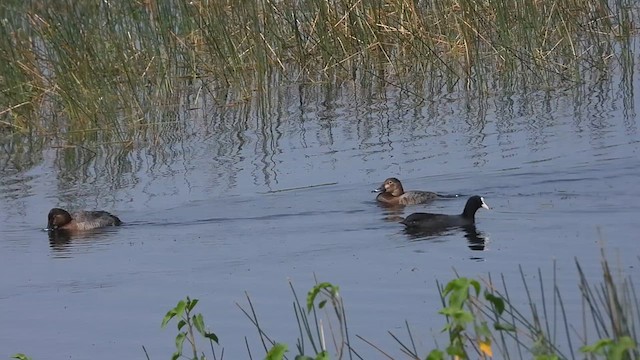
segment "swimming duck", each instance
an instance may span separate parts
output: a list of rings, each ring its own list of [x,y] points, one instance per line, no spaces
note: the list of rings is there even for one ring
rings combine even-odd
[[[58,208],[54,208],[49,211],[48,218],[47,230],[51,231],[60,229],[65,230],[89,230],[109,226],[118,226],[122,223],[119,218],[105,211],[81,211],[71,214],[65,210]]]
[[[444,228],[448,227],[473,225],[475,222],[475,214],[479,208],[490,209],[484,201],[483,197],[476,195],[470,197],[467,201],[464,209],[462,213],[458,215],[452,215],[428,213],[413,213],[406,217],[401,223],[408,227],[439,228]]]
[[[372,191],[375,192],[379,192],[376,198],[377,201],[385,204],[394,205],[411,205],[428,203],[440,197],[437,193],[425,191],[409,191],[405,192],[401,183],[397,178],[387,178],[379,188]]]

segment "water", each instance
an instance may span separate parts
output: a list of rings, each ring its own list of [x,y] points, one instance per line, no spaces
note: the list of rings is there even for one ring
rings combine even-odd
[[[197,308],[213,332],[218,333],[227,358],[248,358],[244,343],[246,335],[254,356],[261,353],[257,333],[235,304],[247,307],[245,291],[249,294],[264,328],[273,339],[294,346],[297,333],[288,280],[302,297],[316,279],[339,285],[345,302],[353,346],[369,359],[380,355],[355,334],[400,357],[399,347],[387,333],[388,329],[406,340],[405,320],[411,326],[420,354],[427,354],[445,320],[437,315],[440,303],[435,281],[445,282],[458,274],[477,278],[505,274],[515,300],[525,304],[517,266],[535,283],[540,268],[546,281],[551,279],[554,261],[569,316],[576,316],[580,304],[574,258],[598,282],[601,247],[631,276],[637,276],[640,156],[633,90],[613,85],[580,91],[498,94],[488,98],[472,98],[454,92],[421,104],[392,88],[370,97],[346,87],[305,86],[275,88],[269,102],[217,107],[212,99],[189,97],[174,122],[151,141],[137,138],[131,149],[115,143],[85,147],[49,147],[26,154],[5,150],[0,185],[0,269],[4,274],[0,288],[2,357],[23,351],[36,358],[144,358],[143,345],[152,359],[168,358],[173,351],[174,325],[160,330],[161,317],[185,295],[202,300]],[[453,230],[430,236],[407,234],[396,218],[417,211],[460,213],[468,195],[481,194],[493,210],[478,210],[476,232]],[[48,209],[55,206],[74,209],[104,209],[119,215],[125,226],[51,242],[44,230]],[[390,175],[400,178],[406,188],[466,195],[462,197],[397,210],[378,206],[371,191]]]

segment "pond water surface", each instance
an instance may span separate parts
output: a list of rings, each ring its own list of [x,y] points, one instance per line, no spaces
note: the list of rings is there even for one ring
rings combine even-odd
[[[600,250],[604,246],[612,261],[632,276],[638,275],[640,192],[640,156],[634,90],[612,81],[604,86],[565,91],[499,94],[485,99],[453,92],[420,104],[391,88],[375,95],[358,93],[349,86],[329,87],[318,85],[274,88],[270,104],[247,103],[234,106],[218,106],[204,96],[185,105],[174,128],[168,128],[156,143],[138,141],[131,149],[107,144],[87,149],[50,146],[33,156],[33,164],[26,166],[22,157],[5,150],[0,185],[0,252],[1,358],[21,351],[37,359],[144,359],[143,345],[152,359],[167,359],[174,350],[175,328],[159,329],[164,314],[183,296],[201,299],[197,310],[218,336],[228,359],[248,358],[245,336],[255,358],[262,357],[256,331],[235,304],[247,305],[245,291],[250,295],[264,329],[271,337],[294,348],[297,333],[289,279],[301,296],[318,280],[339,284],[345,304],[354,348],[366,358],[382,357],[355,334],[402,358],[399,345],[386,333],[391,331],[406,339],[405,320],[411,326],[420,353],[426,355],[443,325],[436,281],[446,282],[458,274],[477,278],[503,274],[513,287],[513,298],[525,307],[518,268],[520,264],[529,280],[536,281],[539,268],[550,280],[555,260],[558,282],[571,317],[577,314],[580,303],[574,259],[578,259],[595,282],[600,277]],[[429,236],[407,234],[396,218],[418,211],[460,213],[468,195],[481,194],[492,209],[478,211],[475,233],[455,230]],[[53,207],[108,210],[121,217],[125,226],[51,242],[44,230],[47,212]],[[402,179],[406,189],[427,190],[463,196],[397,210],[378,206],[371,191],[390,175]]]

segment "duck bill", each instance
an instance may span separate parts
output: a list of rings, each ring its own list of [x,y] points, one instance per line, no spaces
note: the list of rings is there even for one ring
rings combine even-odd
[[[374,193],[378,193],[385,192],[384,184],[382,185],[381,186],[377,188],[372,190],[371,192]]]

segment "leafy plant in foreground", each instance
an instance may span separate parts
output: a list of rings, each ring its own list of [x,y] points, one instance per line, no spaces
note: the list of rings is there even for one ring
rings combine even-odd
[[[187,340],[190,345],[193,352],[192,360],[202,360],[206,359],[204,353],[198,358],[198,349],[196,345],[196,331],[205,338],[209,340],[213,353],[213,342],[219,345],[216,333],[206,331],[202,314],[191,314],[199,299],[191,299],[187,296],[185,300],[180,300],[175,307],[167,312],[162,321],[161,327],[164,328],[173,318],[178,316],[180,319],[177,324],[178,333],[175,340],[176,350],[172,356],[172,360],[175,360],[183,356],[183,349],[184,341]],[[186,326],[185,330],[182,329]]]
[[[460,359],[470,359],[466,344],[471,344],[478,358],[484,358],[493,356],[492,345],[492,334],[487,323],[479,314],[477,303],[481,288],[480,283],[476,280],[465,278],[458,278],[449,282],[442,292],[443,299],[448,305],[438,312],[446,317],[448,321],[443,330],[449,332],[449,344],[446,348],[447,354]],[[500,315],[504,312],[505,304],[502,298],[485,291],[484,297],[496,314]],[[446,354],[437,349],[430,352],[427,358],[429,360],[444,359]],[[493,329],[503,331],[515,331],[512,326],[496,322]],[[474,331],[470,333],[469,328]]]

